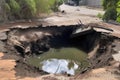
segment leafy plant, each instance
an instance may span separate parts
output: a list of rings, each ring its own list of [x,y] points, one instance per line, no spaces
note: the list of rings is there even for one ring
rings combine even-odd
[[[98,18],[102,19],[103,17],[104,16],[100,13],[98,13],[97,16]]]
[[[36,14],[37,9],[36,8],[36,4],[34,0],[22,0],[18,3],[21,4],[21,15],[23,19],[29,19],[33,18]]]
[[[8,3],[5,3],[4,7],[5,5],[5,10],[8,12],[10,12],[11,9]]]
[[[103,0],[103,4],[102,4],[105,11],[105,13],[103,17],[103,20],[107,21],[110,20],[115,20],[119,22],[120,22],[120,0]]]
[[[117,12],[115,8],[116,7],[109,7],[106,11],[103,17],[103,20],[107,21],[110,20],[116,20],[117,16]]]
[[[117,17],[116,21],[119,22],[120,22],[120,0],[117,4],[117,9],[116,7],[117,13]]]
[[[25,0],[26,5],[27,5],[30,10],[32,15],[35,15],[36,11],[37,11],[36,6],[36,4],[34,0]]]
[[[5,9],[6,15],[10,15],[8,16],[13,17],[9,19],[12,20],[14,19],[12,18],[17,19],[31,19],[37,16],[39,16],[39,14],[44,13],[46,14],[47,12],[47,14],[53,11],[58,11],[58,9],[59,5],[63,3],[62,0],[5,0],[5,7],[4,5]]]
[[[20,5],[15,1],[17,0],[10,0],[8,4],[6,4],[6,8],[10,10],[11,10],[11,15],[12,13],[11,17],[12,16],[14,15],[14,17],[19,18],[20,12]],[[10,6],[10,8],[8,7]],[[8,5],[9,3],[9,6]]]

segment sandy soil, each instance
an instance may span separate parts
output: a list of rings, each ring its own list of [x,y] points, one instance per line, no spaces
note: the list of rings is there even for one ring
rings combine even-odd
[[[5,60],[1,58],[5,55],[2,53],[0,53],[0,79],[3,80],[16,80],[15,75],[16,72],[14,70],[14,66],[16,65],[15,60],[10,60],[12,59]]]
[[[101,68],[92,70],[87,76],[87,77],[82,80],[120,80],[120,75],[116,75],[112,73],[112,70],[108,69],[110,67],[105,67],[107,68]],[[114,70],[113,69],[113,71],[114,71]]]
[[[11,59],[2,59],[2,58],[4,55],[4,53],[0,53],[0,80],[37,80],[37,78],[35,79],[36,78],[31,78],[27,77],[22,79],[18,76],[16,76],[16,71],[14,69],[16,64],[15,60]]]

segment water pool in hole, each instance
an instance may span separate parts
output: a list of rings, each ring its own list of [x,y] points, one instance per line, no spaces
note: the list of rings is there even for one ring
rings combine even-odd
[[[64,48],[63,46],[63,48],[55,49],[56,48],[51,48],[49,51],[37,56],[31,57],[27,60],[30,65],[37,67],[42,70],[49,73],[60,74],[66,73],[72,75],[74,75],[85,69],[89,66],[89,64],[87,60],[87,54],[81,50],[77,48],[71,47]]]

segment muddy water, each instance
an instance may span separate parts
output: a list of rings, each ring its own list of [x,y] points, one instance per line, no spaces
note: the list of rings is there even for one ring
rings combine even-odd
[[[41,55],[32,57],[28,59],[29,64],[31,64],[33,66],[40,67],[38,68],[46,72],[51,73],[62,74],[66,73],[69,74],[74,75],[78,73],[80,73],[80,71],[82,71],[87,68],[89,64],[87,60],[87,54],[84,52],[76,48],[72,47],[68,47],[66,48],[64,47],[59,49],[51,48],[49,51],[42,54]]]

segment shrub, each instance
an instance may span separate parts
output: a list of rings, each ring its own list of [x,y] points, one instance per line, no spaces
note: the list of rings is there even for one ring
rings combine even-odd
[[[6,7],[10,9],[11,14],[11,16],[14,16],[15,18],[19,18],[20,12],[20,8],[21,10],[20,5],[15,1],[17,0],[10,0],[9,2],[9,6],[7,4]],[[10,6],[10,8],[8,7]]]
[[[7,16],[9,12],[10,16],[11,16],[13,17],[9,19],[12,20],[14,19],[12,18],[17,19],[31,19],[37,16],[39,16],[40,13],[49,13],[53,11],[58,11],[58,8],[61,3],[62,5],[62,1],[64,0],[4,0],[6,1],[5,6],[4,5],[6,12],[5,10]]]
[[[36,14],[37,9],[36,8],[36,4],[34,0],[22,0],[18,1],[19,5],[20,3],[21,9],[20,11],[21,13],[20,17],[23,19],[28,19],[33,18]]]
[[[105,21],[112,20],[116,20],[117,16],[117,12],[115,8],[116,7],[109,7],[106,11],[103,17],[104,22]]]
[[[105,13],[103,17],[103,20],[107,21],[110,20],[115,20],[119,22],[120,22],[120,0],[103,0],[103,4],[102,4],[105,11]]]
[[[120,16],[116,18],[118,19],[115,21],[120,22]]]
[[[98,18],[102,19],[103,17],[104,16],[100,13],[98,13],[97,16]]]
[[[117,13],[117,17],[116,21],[119,22],[120,22],[120,0],[117,4],[117,9],[116,7]]]

